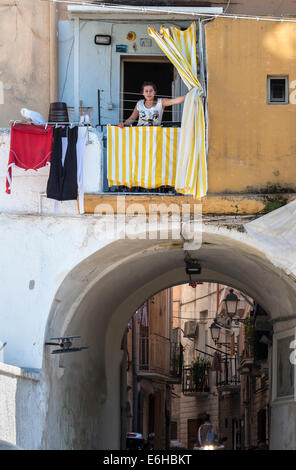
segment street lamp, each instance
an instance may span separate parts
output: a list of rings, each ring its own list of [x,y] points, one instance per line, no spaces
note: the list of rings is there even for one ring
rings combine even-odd
[[[231,318],[231,319],[236,315],[237,309],[238,304],[239,300],[237,296],[234,292],[231,288],[229,293],[224,300],[226,309],[227,316]]]
[[[210,330],[212,339],[215,343],[215,344],[219,341],[221,329],[215,321],[214,321],[210,327]]]

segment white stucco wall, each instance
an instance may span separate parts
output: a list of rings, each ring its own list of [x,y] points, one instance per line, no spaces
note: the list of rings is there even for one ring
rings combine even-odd
[[[184,253],[181,240],[176,244],[166,240],[140,240],[118,241],[104,252],[112,240],[97,236],[105,217],[78,214],[76,202],[65,203],[55,214],[53,201],[44,200],[40,206],[39,195],[45,191],[48,175],[48,168],[38,173],[14,169],[12,195],[5,194],[5,180],[9,146],[9,134],[4,132],[0,136],[0,186],[2,193],[0,200],[0,270],[1,282],[0,341],[7,342],[4,352],[4,363],[20,367],[42,369],[44,356],[48,361],[51,379],[42,379],[40,391],[37,384],[0,374],[0,386],[4,394],[8,414],[2,407],[3,424],[0,437],[27,448],[35,448],[39,446],[61,448],[67,443],[68,448],[113,448],[117,447],[119,440],[114,439],[114,432],[119,429],[119,408],[118,403],[120,352],[121,335],[131,313],[148,297],[161,289],[184,282]],[[204,281],[231,285],[253,297],[275,318],[295,315],[295,290],[293,278],[272,264],[249,234],[212,223],[203,227],[203,247],[195,254],[202,260]],[[44,344],[49,315],[54,333],[80,334],[93,346],[89,353],[64,358],[68,365],[65,369],[59,367]],[[98,193],[100,176],[100,145],[94,133],[94,144],[87,147],[86,159],[86,188]],[[82,432],[74,431],[81,421],[80,410],[81,398],[71,386],[73,377],[87,407],[84,417],[84,429],[93,426],[93,436],[89,435],[86,444]],[[284,426],[286,413],[295,405],[289,403],[280,411],[276,408],[272,418],[274,432]],[[293,435],[293,417],[289,417],[285,442],[279,438],[280,445],[293,447],[289,436]],[[60,419],[64,404],[74,410],[67,423]],[[53,430],[56,418],[60,420],[58,433]],[[45,424],[50,419],[51,431],[47,432]],[[72,392],[69,401],[65,395],[69,388]],[[57,393],[51,398],[48,394],[50,390]],[[105,427],[107,420],[110,424],[107,434]],[[142,226],[137,226],[137,231],[142,234]],[[36,401],[42,404],[37,410]],[[49,397],[53,402],[49,408]],[[93,414],[97,408],[98,417]],[[89,386],[85,391],[86,380]]]
[[[75,264],[103,245],[95,240],[92,249],[88,244],[88,238],[91,230],[88,215],[79,216],[77,201],[63,201],[55,210],[55,201],[46,198],[46,188],[49,172],[49,167],[37,171],[31,170],[25,171],[16,167],[13,168],[12,190],[10,195],[5,193],[5,183],[9,151],[10,135],[8,130],[0,132],[0,220],[1,230],[0,237],[2,246],[0,267],[4,290],[2,300],[4,307],[1,317],[6,326],[0,328],[0,340],[8,342],[3,353],[5,363],[26,367],[41,368],[44,330],[53,296],[64,277]],[[85,148],[84,169],[85,192],[96,193],[101,190],[102,146],[100,135],[94,132],[89,132],[89,143]],[[49,218],[44,218],[45,215],[53,215]],[[66,223],[65,215],[69,216]]]

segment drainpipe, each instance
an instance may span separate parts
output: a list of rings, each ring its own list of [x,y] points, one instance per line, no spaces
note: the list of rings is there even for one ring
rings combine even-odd
[[[80,19],[75,17],[74,22],[74,121],[79,122],[80,116],[80,77],[79,70],[80,62],[79,58],[80,54]]]
[[[205,116],[205,126],[206,148],[206,154],[208,154],[208,133],[209,135],[208,126],[208,109],[207,86],[208,86],[207,79],[207,68],[206,45],[206,36],[205,25],[215,20],[215,17],[210,19],[203,19],[199,20],[199,49],[201,65],[201,81],[202,87],[204,91],[204,95],[203,99]]]
[[[120,368],[120,398],[121,420],[121,444],[120,449],[125,451],[126,447],[126,443],[127,423],[127,410],[126,406],[127,398],[127,331],[125,331],[122,342],[122,347],[123,355]]]
[[[58,101],[58,29],[57,12],[57,8],[55,4],[50,4],[49,7],[49,97],[50,103]]]
[[[132,319],[132,373],[133,381],[132,379],[133,385],[132,384],[133,390],[133,432],[137,432],[138,428],[138,392],[137,369],[137,342],[136,344],[137,339],[136,324],[135,316],[133,316]]]
[[[217,300],[216,309],[216,313],[218,313],[219,305],[220,301],[219,290],[219,285],[217,282],[216,286],[217,292]]]

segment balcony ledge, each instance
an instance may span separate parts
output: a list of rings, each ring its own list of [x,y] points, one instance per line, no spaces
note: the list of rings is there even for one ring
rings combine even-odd
[[[183,394],[184,396],[199,397],[208,397],[210,395],[210,391],[202,392],[203,391],[192,392],[188,392],[184,391]]]
[[[140,204],[144,207],[147,214],[149,214],[149,205],[152,204],[164,205],[161,211],[168,211],[174,213],[179,212],[183,204],[188,204],[190,213],[194,214],[194,208],[196,204],[202,204],[202,211],[203,215],[240,216],[251,216],[262,215],[268,212],[267,208],[270,200],[279,196],[275,194],[243,194],[239,193],[227,194],[223,194],[209,193],[208,196],[200,200],[194,200],[192,196],[163,195],[155,193],[142,195],[143,194],[117,193],[101,193],[99,194],[85,194],[84,202],[85,206],[85,212],[89,214],[94,214],[98,205],[103,204],[108,204],[112,209],[114,214],[125,213],[127,207],[136,204]],[[292,193],[288,193],[284,195],[287,204],[296,198],[296,194]],[[124,195],[125,203],[121,203]],[[120,202],[118,205],[118,197]]]
[[[240,384],[233,385],[227,384],[229,385],[217,385],[217,390],[221,392],[225,392],[238,393],[240,390]]]

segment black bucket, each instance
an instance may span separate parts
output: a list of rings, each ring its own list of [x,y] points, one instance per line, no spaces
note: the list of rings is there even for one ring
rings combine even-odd
[[[66,103],[62,102],[52,102],[54,103],[50,103],[48,122],[61,122],[68,123],[69,121],[68,111]]]

